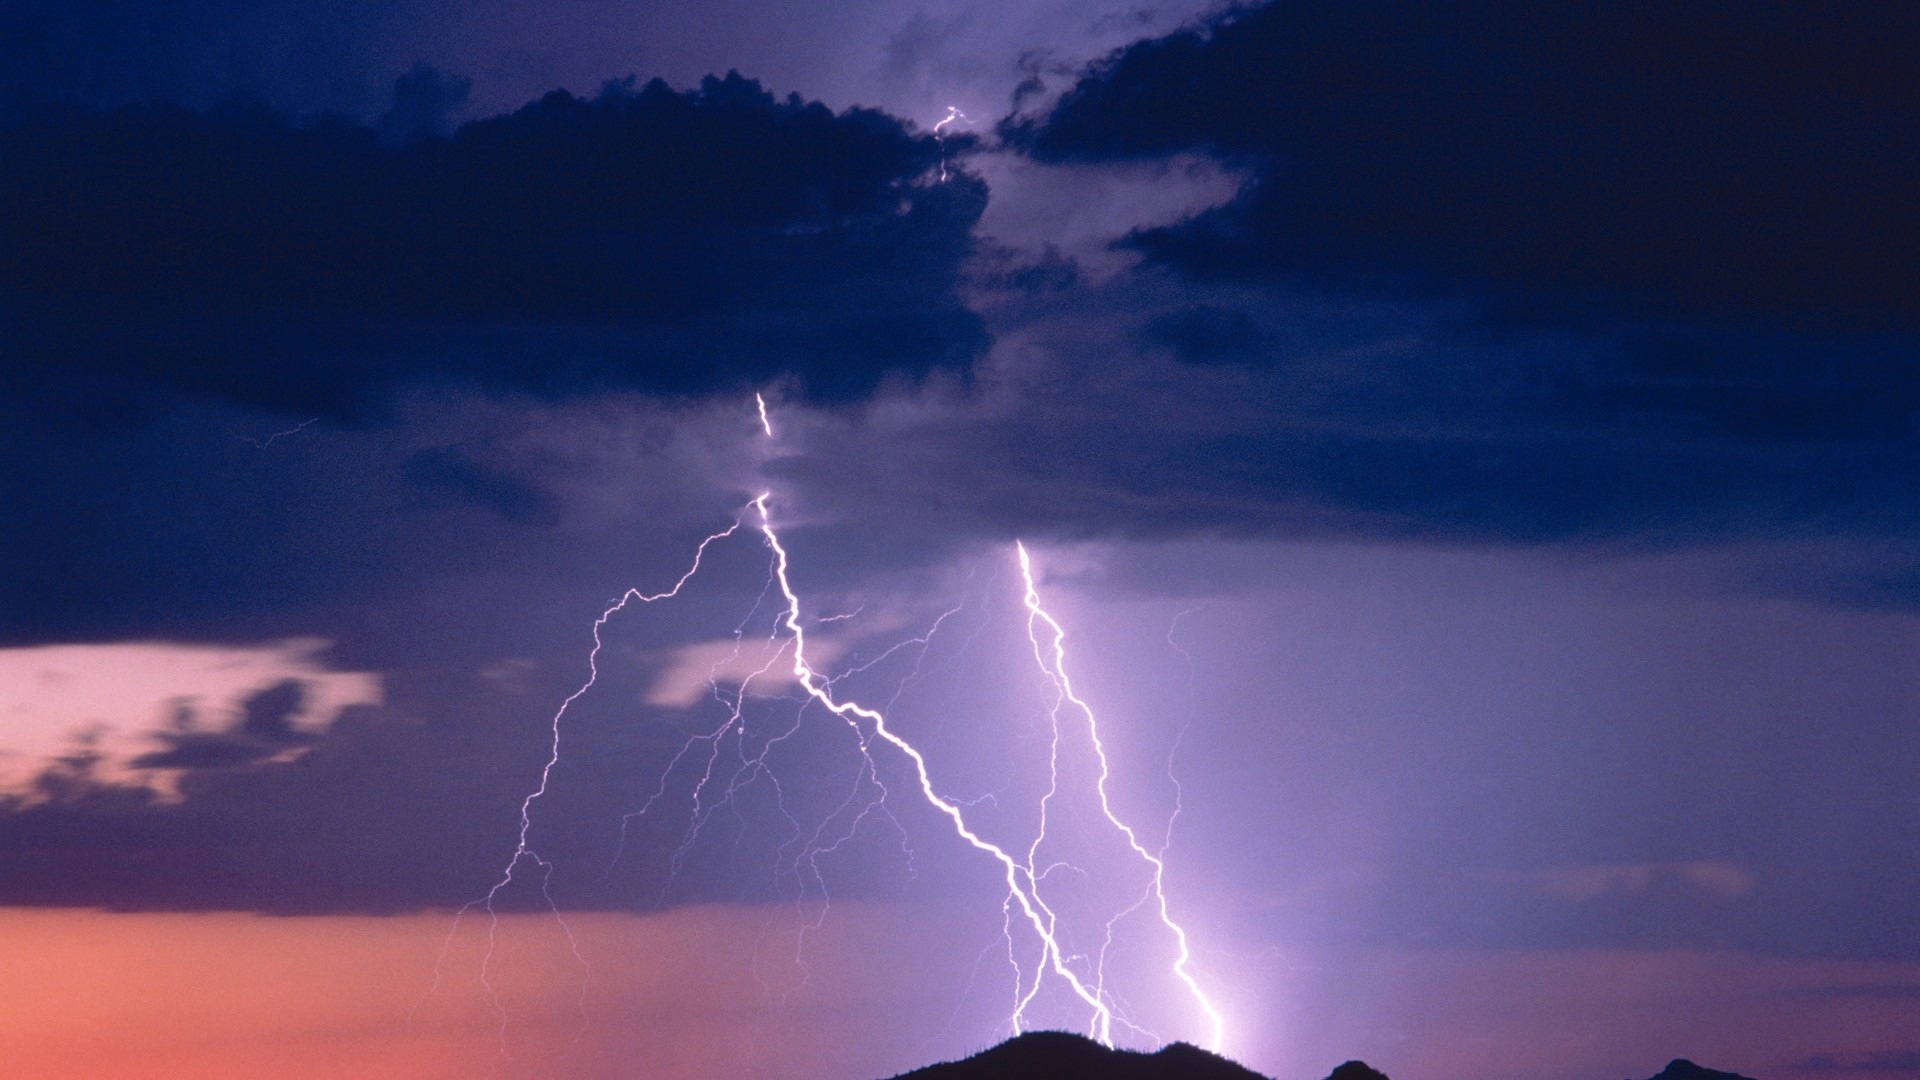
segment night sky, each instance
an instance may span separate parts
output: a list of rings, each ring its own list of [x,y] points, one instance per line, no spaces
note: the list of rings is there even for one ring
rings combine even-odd
[[[832,1078],[870,1080],[983,1048],[1025,1026],[1093,1030],[1100,1017],[1047,962],[998,864],[959,837],[943,805],[1016,857],[1075,977],[1095,987],[1120,1046],[1202,1042],[1280,1080],[1311,1080],[1356,1057],[1400,1080],[1622,1080],[1682,1057],[1768,1080],[1918,1080],[1920,1059],[1920,9],[1910,4],[1353,2],[1130,7],[1091,0],[634,3],[388,0],[19,0],[0,11],[0,1057],[13,1077]],[[926,774],[864,714],[835,715],[794,672],[797,624],[819,693],[872,710],[924,756]]]

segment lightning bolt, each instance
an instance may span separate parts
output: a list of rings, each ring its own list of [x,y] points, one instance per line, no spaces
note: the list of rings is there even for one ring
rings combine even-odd
[[[948,112],[947,116],[933,125],[932,131],[937,135],[947,126],[957,121],[964,121],[971,122],[969,118],[955,106],[948,106]]]
[[[562,722],[568,710],[594,686],[599,677],[598,658],[604,647],[602,633],[608,621],[631,604],[651,604],[675,597],[698,572],[709,546],[735,533],[741,526],[736,523],[706,537],[697,546],[692,564],[670,589],[654,594],[644,594],[637,589],[629,588],[599,615],[592,627],[593,644],[587,659],[589,674],[585,682],[562,702],[552,719],[549,757],[542,769],[537,787],[525,797],[520,808],[518,838],[516,847],[501,876],[482,901],[490,912],[499,892],[513,883],[515,870],[523,860],[529,860],[545,868],[549,866],[529,844],[532,805],[549,791],[552,773],[560,760]]]
[[[1218,1049],[1224,1042],[1224,1018],[1206,996],[1190,970],[1191,952],[1186,930],[1172,918],[1165,888],[1165,864],[1163,856],[1150,851],[1141,843],[1135,830],[1121,819],[1113,809],[1108,791],[1111,769],[1094,711],[1075,691],[1066,670],[1065,629],[1041,604],[1028,549],[1019,540],[1015,544],[1024,587],[1024,603],[1028,613],[1028,631],[1037,664],[1055,683],[1062,698],[1071,703],[1085,718],[1087,732],[1100,768],[1095,785],[1103,815],[1113,828],[1123,835],[1134,855],[1151,868],[1150,893],[1163,926],[1175,939],[1178,954],[1171,968],[1208,1019],[1211,1033],[1209,1049]],[[1048,627],[1049,635],[1039,633],[1040,623]],[[1047,646],[1043,649],[1042,636],[1050,637]],[[1114,917],[1114,922],[1128,913],[1124,911]],[[1109,942],[1113,922],[1109,922]]]
[[[632,588],[610,601],[593,623],[585,681],[562,701],[550,720],[549,753],[536,785],[521,802],[515,847],[490,890],[458,911],[454,923],[476,908],[490,915],[479,980],[501,1025],[502,1056],[506,1049],[507,1022],[489,979],[499,921],[495,901],[523,875],[536,874],[548,908],[567,927],[547,886],[555,868],[531,843],[535,804],[548,794],[561,759],[563,722],[600,679],[604,627],[623,611],[676,598],[701,569],[710,547],[744,531],[756,534],[770,554],[767,587],[735,631],[732,657],[714,661],[707,683],[725,712],[716,724],[692,733],[662,773],[658,789],[620,823],[621,846],[628,827],[667,797],[669,778],[692,758],[691,817],[667,868],[669,885],[715,811],[764,776],[791,831],[775,856],[781,873],[800,883],[802,902],[816,889],[822,907],[798,932],[794,963],[806,985],[805,936],[825,923],[828,899],[821,859],[848,843],[875,813],[891,820],[905,842],[907,831],[889,807],[886,777],[899,774],[873,756],[887,750],[906,770],[925,805],[946,821],[954,837],[989,863],[1002,887],[1002,936],[1013,975],[1013,995],[1005,1026],[1018,1034],[1045,985],[1063,990],[1083,1018],[1087,1035],[1114,1046],[1116,1024],[1155,1040],[1159,1038],[1126,1016],[1106,980],[1117,926],[1134,912],[1150,907],[1172,947],[1170,972],[1205,1018],[1210,1049],[1223,1045],[1225,1022],[1194,975],[1188,933],[1173,917],[1166,886],[1166,839],[1153,851],[1120,815],[1109,792],[1113,776],[1098,718],[1069,677],[1065,628],[1042,603],[1031,554],[1023,542],[1015,542],[1027,641],[1038,669],[1053,690],[1047,790],[1038,803],[1038,826],[1023,846],[994,841],[968,814],[993,797],[962,800],[943,793],[927,753],[891,724],[887,715],[901,694],[879,709],[840,692],[837,684],[912,646],[924,652],[956,608],[945,612],[925,631],[837,674],[825,673],[811,646],[803,602],[791,579],[792,557],[775,524],[772,492],[765,490],[747,503],[732,524],[701,539],[685,572],[669,588],[650,594]],[[1048,830],[1054,800],[1067,798],[1061,760],[1071,716],[1075,741],[1084,736],[1097,767],[1092,787],[1103,823],[1146,878],[1133,900],[1108,916],[1099,950],[1091,956],[1073,947],[1066,925],[1073,916],[1049,883],[1056,875],[1087,877],[1086,871],[1049,853],[1063,842]],[[846,724],[862,759],[842,802],[809,830],[790,808],[768,754],[801,729],[808,708],[823,709]],[[783,665],[800,691],[798,706],[785,730],[754,735],[758,748],[750,747],[745,709],[752,685]],[[764,660],[723,692],[720,672],[734,670],[747,644],[746,629],[770,599],[775,609]],[[761,432],[771,440],[776,434],[765,397],[754,395]],[[728,745],[738,758],[729,777],[719,764]],[[857,611],[813,618],[815,626],[850,619]],[[568,928],[566,937],[583,969],[586,963]],[[963,116],[954,108],[935,130]],[[1174,817],[1180,812],[1176,779]]]
[[[793,674],[809,697],[842,719],[856,718],[870,724],[875,735],[909,758],[924,799],[949,820],[955,832],[964,842],[998,862],[1003,870],[1010,900],[1018,905],[1029,926],[1041,939],[1046,966],[1092,1010],[1091,1031],[1104,1043],[1111,1045],[1112,1010],[1104,996],[1090,987],[1069,966],[1054,929],[1054,915],[1039,897],[1038,880],[1030,862],[1022,862],[971,829],[959,805],[941,796],[935,788],[924,754],[889,726],[883,713],[854,702],[837,700],[829,691],[828,684],[807,661],[805,630],[801,618],[801,603],[789,580],[789,556],[774,528],[768,508],[769,494],[764,492],[751,503],[758,512],[760,530],[775,555],[774,571],[781,593],[788,603],[784,625],[793,638]],[[1021,1028],[1018,1010],[1012,1021],[1016,1031]]]
[[[319,421],[320,417],[313,417],[287,429],[271,433],[263,437],[255,437],[242,434],[229,427],[226,432],[237,440],[249,443],[257,449],[264,450],[278,439],[297,434],[309,426]]]
[[[939,180],[943,183],[947,181],[949,176],[944,141],[944,129],[956,122],[972,122],[958,107],[949,105],[947,109],[947,115],[932,126],[931,130],[941,150],[941,159]]]
[[[599,658],[604,646],[602,633],[609,620],[632,604],[651,604],[676,596],[697,574],[710,545],[735,533],[741,527],[738,521],[698,543],[691,565],[668,590],[650,595],[630,587],[601,612],[592,625],[592,647],[587,655],[588,678],[560,704],[550,722],[549,757],[542,768],[537,785],[520,804],[516,846],[495,883],[484,896],[459,908],[435,964],[434,979],[413,1012],[437,991],[447,956],[464,917],[476,908],[483,908],[489,916],[486,944],[477,977],[486,994],[489,1006],[500,1024],[500,1041],[495,1070],[507,1051],[508,1018],[493,987],[491,977],[499,926],[496,902],[501,892],[512,885],[523,862],[540,868],[542,895],[566,936],[574,958],[585,970],[588,966],[569,925],[561,915],[549,889],[553,865],[530,844],[533,805],[549,792],[553,772],[561,760],[562,723],[569,709],[592,689],[600,677]],[[581,1003],[583,1026],[585,986],[583,982]]]

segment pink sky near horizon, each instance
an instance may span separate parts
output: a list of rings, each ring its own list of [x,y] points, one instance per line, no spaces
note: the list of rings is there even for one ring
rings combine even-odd
[[[804,971],[774,956],[794,915],[783,909],[699,907],[655,915],[574,915],[567,920],[592,974],[584,973],[550,916],[503,916],[491,978],[501,1012],[496,1015],[476,977],[487,919],[470,915],[455,935],[451,915],[287,917],[229,914],[121,914],[79,910],[0,909],[0,1060],[15,1080],[166,1080],[522,1077],[732,1077],[876,1079],[956,1052],[947,992],[924,977],[941,945],[913,929],[927,915],[899,904],[846,904],[808,938]],[[1801,1067],[1821,1054],[1857,1080],[1904,1080],[1920,964],[1780,958],[1726,951],[1492,951],[1375,949],[1284,954],[1271,949],[1203,957],[1231,1015],[1228,1053],[1279,1080],[1316,1080],[1341,1061],[1359,1057],[1399,1080],[1645,1080],[1675,1056],[1769,1080],[1818,1075]],[[1259,1017],[1233,1010],[1260,1001]]]

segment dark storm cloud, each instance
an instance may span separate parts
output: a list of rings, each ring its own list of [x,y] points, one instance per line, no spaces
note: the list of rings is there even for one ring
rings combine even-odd
[[[381,132],[389,141],[403,142],[425,136],[444,135],[450,131],[452,118],[456,111],[466,104],[472,88],[471,80],[445,73],[423,62],[416,62],[408,73],[396,80],[393,105],[380,117],[379,126]]]
[[[1237,197],[1164,226],[1136,228],[1120,243],[1147,258],[1147,268],[1112,286],[1134,302],[1109,314],[1125,338],[1107,347],[1180,361],[1184,391],[1158,395],[1151,376],[1101,410],[1099,418],[1042,415],[1043,437],[1066,432],[1056,453],[1029,457],[1007,441],[1015,465],[1054,475],[1064,532],[1098,531],[1109,518],[1134,531],[1323,532],[1476,542],[1698,541],[1829,532],[1900,537],[1920,522],[1920,306],[1920,217],[1920,79],[1910,61],[1920,27],[1912,6],[1877,2],[1833,11],[1781,4],[1607,5],[1460,0],[1434,5],[1281,3],[1241,7],[1190,29],[1130,45],[1096,64],[1047,112],[1002,121],[1001,135],[1033,159],[1083,170],[1204,156],[1246,177]],[[1873,585],[1878,602],[1906,602]]]
[[[1147,339],[1170,347],[1181,359],[1190,363],[1202,363],[1252,359],[1258,355],[1266,339],[1255,319],[1247,310],[1208,304],[1195,304],[1153,317],[1144,326]]]
[[[1221,535],[1369,538],[1457,544],[1692,545],[1801,537],[1852,537],[1883,545],[1874,561],[1791,574],[1794,584],[1853,603],[1911,604],[1912,547],[1882,544],[1920,529],[1920,444],[1915,441],[1920,372],[1901,340],[1758,331],[1702,323],[1622,320],[1570,327],[1488,326],[1447,305],[1308,297],[1269,288],[1149,284],[1151,273],[1097,287],[1074,284],[1030,302],[1038,310],[1019,331],[994,329],[1007,345],[978,377],[978,408],[959,403],[901,416],[898,430],[875,423],[827,424],[808,436],[807,453],[775,463],[807,507],[838,517],[881,547],[910,535],[1083,540]]]
[[[501,468],[477,461],[453,447],[429,447],[413,452],[402,465],[401,473],[406,480],[424,489],[451,498],[457,504],[485,506],[507,522],[553,524],[557,515],[553,497],[534,484]]]
[[[1473,282],[1507,293],[1628,304],[1643,312],[1815,320],[1913,331],[1920,316],[1920,215],[1920,77],[1911,59],[1920,40],[1920,12],[1908,3],[1872,2],[1837,9],[1781,3],[1585,4],[1474,0],[1418,5],[1369,0],[1354,4],[1272,3],[1125,49],[1098,65],[1043,118],[1002,125],[1010,139],[1046,161],[1119,161],[1200,150],[1247,169],[1251,180],[1231,204],[1131,238],[1149,256],[1203,277],[1426,292]]]
[[[724,480],[744,467],[728,455],[757,433],[751,398],[706,406],[667,405],[636,395],[554,405],[463,398],[409,399],[393,424],[357,429],[325,421],[301,426],[294,420],[168,396],[101,378],[58,382],[0,400],[0,563],[0,645],[150,639],[244,641],[315,635],[353,643],[358,663],[386,670],[444,650],[485,657],[526,632],[505,626],[532,609],[590,615],[631,577],[678,572],[683,542],[698,539],[737,510],[743,496]],[[468,613],[448,619],[446,594],[478,576],[489,582]],[[713,446],[678,437],[679,428],[714,430]]]
[[[777,100],[752,81],[729,75],[688,92],[621,82],[588,101],[557,91],[515,113],[398,145],[357,124],[326,117],[295,123],[243,101],[200,112],[172,106],[37,110],[5,129],[4,312],[22,369],[94,371],[285,412],[356,417],[413,382],[463,382],[554,397],[612,389],[702,395],[790,377],[808,398],[838,401],[865,396],[886,376],[965,366],[985,344],[981,322],[954,294],[985,188],[963,173],[932,183],[944,147],[881,113]],[[388,126],[422,134],[442,117],[459,84],[416,70]]]
[[[323,6],[274,0],[23,0],[0,7],[0,113],[49,101],[98,106],[140,101],[199,101],[234,92],[254,92],[291,100],[359,98],[372,90],[364,74],[379,63],[366,38],[387,29],[417,5],[391,0],[348,0]]]

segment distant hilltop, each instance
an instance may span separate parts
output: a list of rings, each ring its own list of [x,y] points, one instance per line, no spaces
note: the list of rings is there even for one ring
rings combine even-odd
[[[896,1076],[892,1080],[1270,1080],[1223,1057],[1185,1043],[1174,1043],[1153,1053],[1111,1049],[1083,1036],[1062,1032],[1028,1032],[960,1061],[932,1065]],[[1739,1074],[1708,1069],[1684,1059],[1675,1059],[1651,1080],[1752,1080]],[[1385,1075],[1357,1060],[1337,1066],[1326,1080],[1389,1080]]]
[[[1267,1080],[1230,1060],[1185,1043],[1174,1043],[1152,1054],[1108,1048],[1079,1034],[1039,1031],[1022,1034],[961,1061],[933,1065],[902,1074],[894,1080]],[[1338,1080],[1373,1080],[1369,1077],[1338,1077]]]
[[[1675,1059],[1651,1080],[1753,1080],[1736,1073],[1719,1071],[1703,1067],[1685,1059]]]

